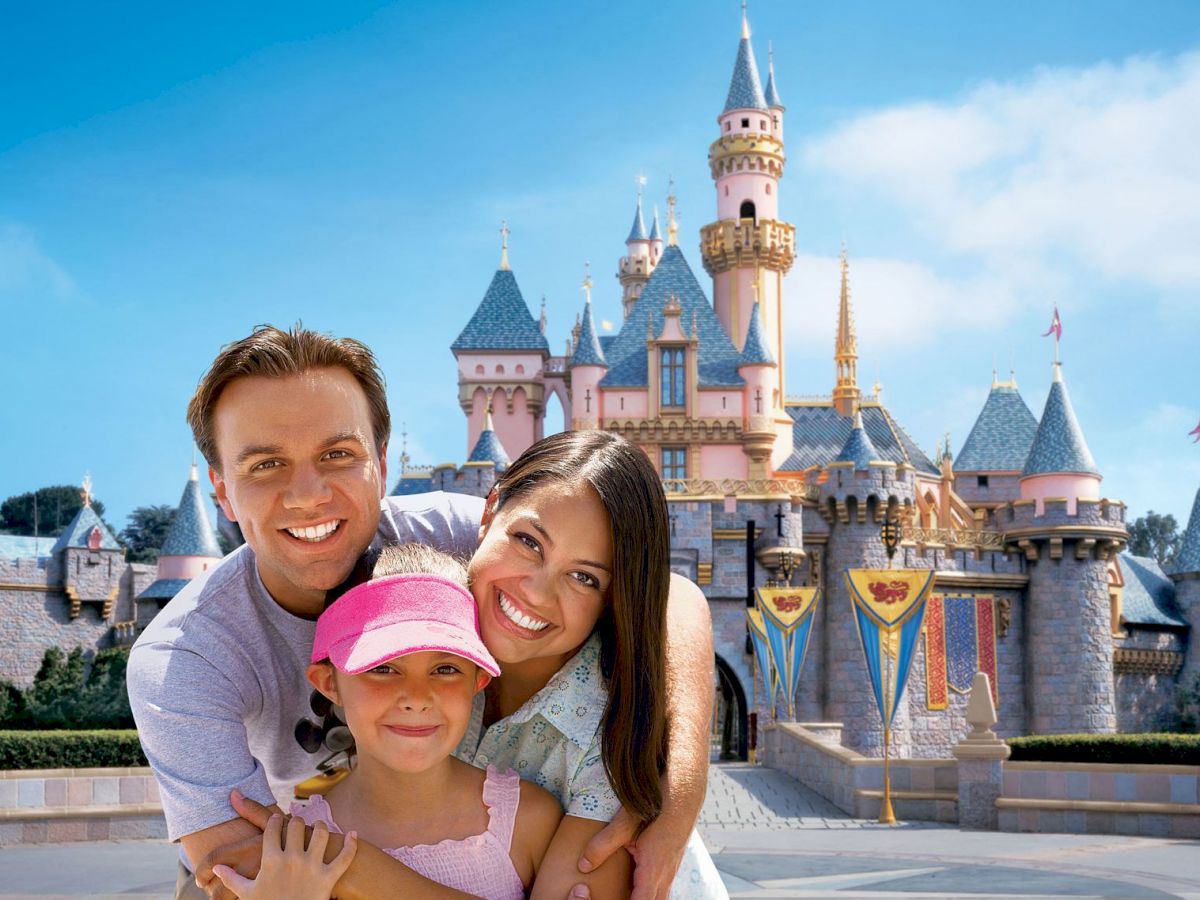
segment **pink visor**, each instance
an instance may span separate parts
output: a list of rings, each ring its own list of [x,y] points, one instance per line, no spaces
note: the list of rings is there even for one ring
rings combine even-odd
[[[314,664],[327,658],[340,670],[349,674],[359,674],[396,657],[420,651],[443,651],[468,659],[493,676],[501,674],[498,665],[480,639],[476,602],[467,590],[451,581],[430,574],[404,574],[375,579],[354,587],[332,604],[318,619],[311,660]]]

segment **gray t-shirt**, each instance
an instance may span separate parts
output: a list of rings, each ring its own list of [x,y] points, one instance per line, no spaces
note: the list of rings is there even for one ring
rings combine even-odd
[[[126,674],[130,699],[143,748],[156,776],[172,841],[235,817],[228,798],[232,788],[265,805],[278,802],[286,808],[295,784],[315,774],[320,755],[305,753],[293,736],[298,720],[312,715],[308,705],[311,688],[305,675],[310,659],[316,622],[290,615],[271,598],[258,575],[253,550],[244,545],[201,576],[190,582],[155,618],[134,644]],[[418,542],[467,558],[475,548],[484,501],[477,497],[441,492],[383,499],[376,543]]]

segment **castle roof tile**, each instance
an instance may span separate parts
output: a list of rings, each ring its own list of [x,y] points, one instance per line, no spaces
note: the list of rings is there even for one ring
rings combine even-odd
[[[1021,472],[1029,456],[1039,423],[1024,401],[1016,387],[1011,385],[995,385],[991,390],[983,407],[955,461],[955,471],[972,472]]]
[[[511,269],[498,269],[478,307],[466,326],[451,346],[452,351],[491,350],[521,350],[540,351],[549,355],[549,346],[536,321],[530,313]]]

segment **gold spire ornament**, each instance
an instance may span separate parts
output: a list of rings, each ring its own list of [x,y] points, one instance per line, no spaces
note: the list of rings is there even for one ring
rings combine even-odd
[[[585,304],[590,305],[591,299],[591,292],[593,284],[590,274],[590,262],[585,261],[585,275],[581,287],[585,294]]]
[[[674,182],[672,177],[669,182],[669,190],[667,199],[668,211],[668,246],[678,246],[678,225],[675,212],[676,200],[674,189]]]
[[[83,506],[90,507],[92,499],[92,490],[93,484],[90,472],[85,472],[82,482],[80,494]]]
[[[837,335],[835,349],[836,380],[833,395],[834,405],[844,417],[852,415],[861,395],[856,376],[857,358],[856,338],[852,310],[848,271],[848,256],[844,243],[840,257],[841,279]]]
[[[502,238],[502,250],[499,268],[502,270],[510,270],[508,258],[508,237],[510,232],[506,220],[502,220],[502,224],[500,229],[500,233]]]

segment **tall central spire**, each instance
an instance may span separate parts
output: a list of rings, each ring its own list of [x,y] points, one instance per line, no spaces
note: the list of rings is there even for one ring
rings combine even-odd
[[[767,106],[750,40],[750,30],[744,6],[743,5],[742,27],[737,57],[724,110],[725,113],[735,109],[745,109],[766,110]]]
[[[856,378],[857,350],[848,274],[848,259],[846,250],[843,245],[840,261],[841,280],[837,334],[835,349],[836,380],[833,396],[834,405],[843,416],[852,416],[862,396]]]

